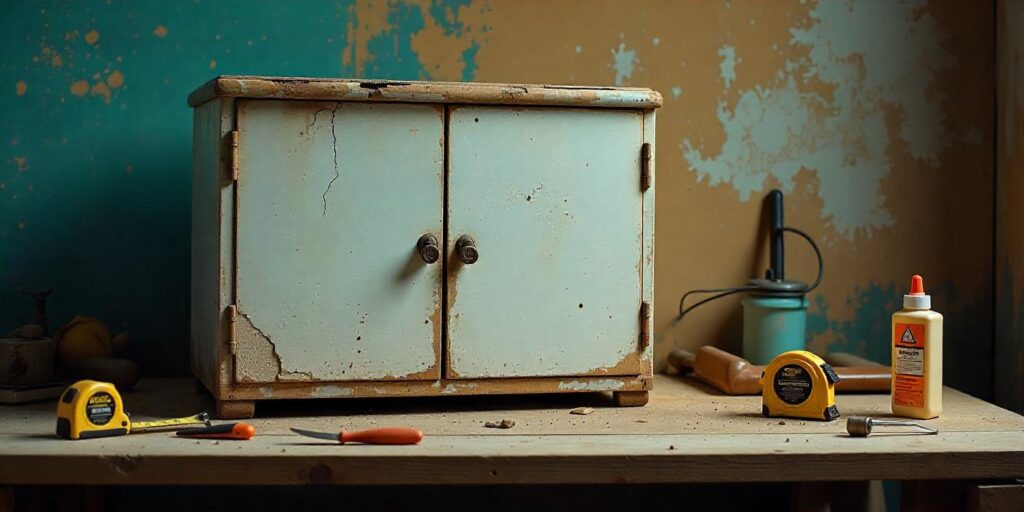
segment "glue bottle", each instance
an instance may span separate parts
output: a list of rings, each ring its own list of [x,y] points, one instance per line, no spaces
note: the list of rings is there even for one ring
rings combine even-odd
[[[910,294],[904,295],[903,309],[892,315],[892,395],[891,406],[893,414],[910,418],[927,419],[938,417],[941,412],[942,394],[942,342],[943,316],[932,310],[930,296],[924,293],[923,278],[916,274],[912,278]]]

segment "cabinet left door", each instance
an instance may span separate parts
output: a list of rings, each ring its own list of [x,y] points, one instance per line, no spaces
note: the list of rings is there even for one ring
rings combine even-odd
[[[414,380],[437,379],[440,372],[442,262],[427,263],[417,245],[422,236],[443,240],[444,120],[441,105],[247,100],[237,102],[238,143],[235,224],[236,264],[233,278],[236,302],[234,375],[236,383],[263,383],[289,381]]]

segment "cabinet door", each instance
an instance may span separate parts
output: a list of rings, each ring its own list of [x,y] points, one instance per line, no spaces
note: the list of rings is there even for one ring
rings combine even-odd
[[[419,236],[433,234],[440,245],[443,235],[443,106],[418,105],[251,100],[238,103],[239,145],[236,218],[236,380],[241,382],[433,379],[440,376],[441,263],[426,264],[416,250]]]
[[[449,110],[448,233],[449,260],[447,298],[447,377],[456,378],[517,377],[572,375],[632,375],[641,372],[639,346],[642,267],[643,194],[640,188],[640,161],[644,121],[640,111],[587,109],[460,107]],[[456,254],[459,237],[472,237],[479,256],[475,263],[463,264]]]

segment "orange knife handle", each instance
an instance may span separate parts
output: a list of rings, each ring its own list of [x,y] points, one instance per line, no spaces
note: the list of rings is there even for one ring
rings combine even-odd
[[[354,442],[357,443],[381,445],[404,445],[417,444],[422,440],[423,436],[422,432],[413,428],[401,427],[387,427],[351,432],[342,431],[339,435],[339,442],[344,443]]]

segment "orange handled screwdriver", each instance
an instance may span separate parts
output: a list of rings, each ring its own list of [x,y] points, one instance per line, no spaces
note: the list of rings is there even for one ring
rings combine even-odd
[[[255,436],[256,431],[253,425],[246,423],[228,423],[204,427],[188,428],[177,431],[177,436],[182,437],[198,439],[216,439],[239,440],[248,440]]]
[[[423,438],[422,432],[413,428],[399,427],[386,427],[366,430],[349,432],[343,431],[337,434],[326,432],[320,432],[294,428],[290,429],[297,434],[318,439],[336,441],[342,444],[352,442],[357,443],[379,445],[405,445],[418,444]]]

